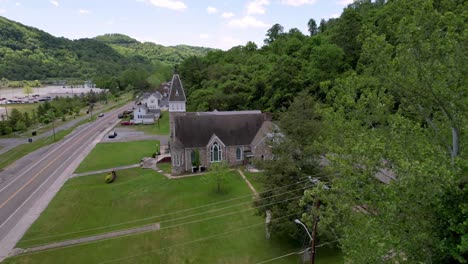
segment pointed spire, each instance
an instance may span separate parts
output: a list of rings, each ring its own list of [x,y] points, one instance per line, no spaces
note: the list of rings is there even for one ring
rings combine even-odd
[[[169,97],[169,101],[186,102],[186,100],[185,93],[183,88],[182,83],[178,74],[174,74],[171,83]]]

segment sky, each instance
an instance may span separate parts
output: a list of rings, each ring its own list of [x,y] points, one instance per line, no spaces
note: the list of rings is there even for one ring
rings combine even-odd
[[[244,45],[249,41],[255,41],[259,47],[263,44],[267,30],[273,25],[277,23],[283,26],[286,32],[292,28],[297,28],[307,35],[307,23],[311,17],[318,23],[322,19],[338,17],[346,6],[354,0],[213,0],[0,0],[0,15],[23,24],[41,29],[55,36],[72,39],[89,38],[108,33],[122,33],[143,42],[147,41],[168,46],[182,44],[215,48],[226,50],[236,45]]]

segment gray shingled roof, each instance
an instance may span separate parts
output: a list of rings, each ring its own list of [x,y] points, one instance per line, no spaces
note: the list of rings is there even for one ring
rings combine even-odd
[[[206,146],[214,133],[226,146],[243,145],[249,145],[264,122],[264,116],[261,114],[243,114],[221,115],[200,115],[176,116],[174,120],[175,124],[175,137],[182,143],[183,148],[202,147]]]
[[[178,74],[174,74],[171,83],[169,98],[169,101],[173,101],[186,102],[186,99],[182,83]]]

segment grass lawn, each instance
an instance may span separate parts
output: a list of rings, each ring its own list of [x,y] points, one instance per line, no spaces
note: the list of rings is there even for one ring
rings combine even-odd
[[[251,183],[258,192],[261,192],[265,190],[264,183],[266,177],[264,173],[265,172],[257,172],[255,173],[246,171],[244,168],[242,171],[246,177]]]
[[[209,175],[170,180],[151,170],[138,169],[118,171],[116,182],[105,185],[103,174],[70,179],[62,188],[47,208],[27,232],[17,246],[24,248],[49,242],[109,231],[115,229],[129,228],[130,224],[63,236],[55,235],[115,224],[169,213],[232,199],[231,201],[206,207],[133,223],[134,226],[156,222],[161,222],[161,230],[146,233],[42,252],[7,259],[4,263],[99,263],[124,258],[112,263],[255,263],[295,251],[295,247],[286,242],[273,239],[265,240],[264,219],[256,215],[254,210],[239,212],[251,208],[251,192],[236,171],[232,171],[229,183],[224,186],[224,193],[216,193],[216,187]],[[338,253],[320,248],[317,254],[317,264],[326,264],[344,263]],[[277,260],[273,263],[298,263],[298,256],[291,256]],[[197,216],[193,214],[226,207],[233,205],[237,206]],[[215,217],[234,212],[238,213],[220,217]],[[211,217],[208,221],[193,222]],[[192,215],[184,219],[173,219]],[[239,196],[244,198],[232,201]],[[215,236],[222,233],[227,233],[221,236]],[[48,236],[44,239],[35,239]]]
[[[155,166],[160,169],[166,173],[171,174],[172,170],[171,172],[171,163],[169,162],[165,162],[163,163],[159,163]]]
[[[83,160],[75,172],[76,173],[86,172],[112,168],[115,167],[136,164],[144,157],[150,157],[155,152],[156,140],[146,140],[144,141],[121,142],[105,143],[98,143],[88,156]]]
[[[35,103],[30,103],[26,104],[8,104],[0,106],[2,107],[6,107],[7,108],[9,115],[13,109],[16,109],[24,113],[24,112],[28,112],[28,113],[30,116],[31,117],[32,112],[36,110],[39,104],[40,103],[33,104]]]
[[[161,112],[161,116],[162,115],[159,121],[159,126],[157,121],[155,124],[149,125],[136,125],[132,127],[136,130],[145,132],[145,134],[154,135],[169,135],[170,131],[169,124],[169,113],[168,111],[165,111]]]
[[[0,169],[4,168],[26,155],[43,147],[58,141],[62,139],[67,135],[72,132],[74,128],[64,130],[57,132],[55,137],[56,139],[54,142],[54,137],[52,136],[33,141],[32,143],[28,143],[20,145],[16,147],[1,155],[0,156]],[[26,137],[24,140],[27,141]]]

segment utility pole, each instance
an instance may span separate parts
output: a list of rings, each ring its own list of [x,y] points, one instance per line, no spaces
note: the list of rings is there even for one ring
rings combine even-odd
[[[317,235],[316,236],[317,230],[317,225],[319,221],[319,217],[318,215],[320,204],[320,200],[317,200],[316,205],[315,203],[316,215],[314,220],[313,218],[312,240],[311,238],[311,264],[314,264],[315,262],[316,249],[316,245]],[[312,214],[313,216],[313,211]]]

